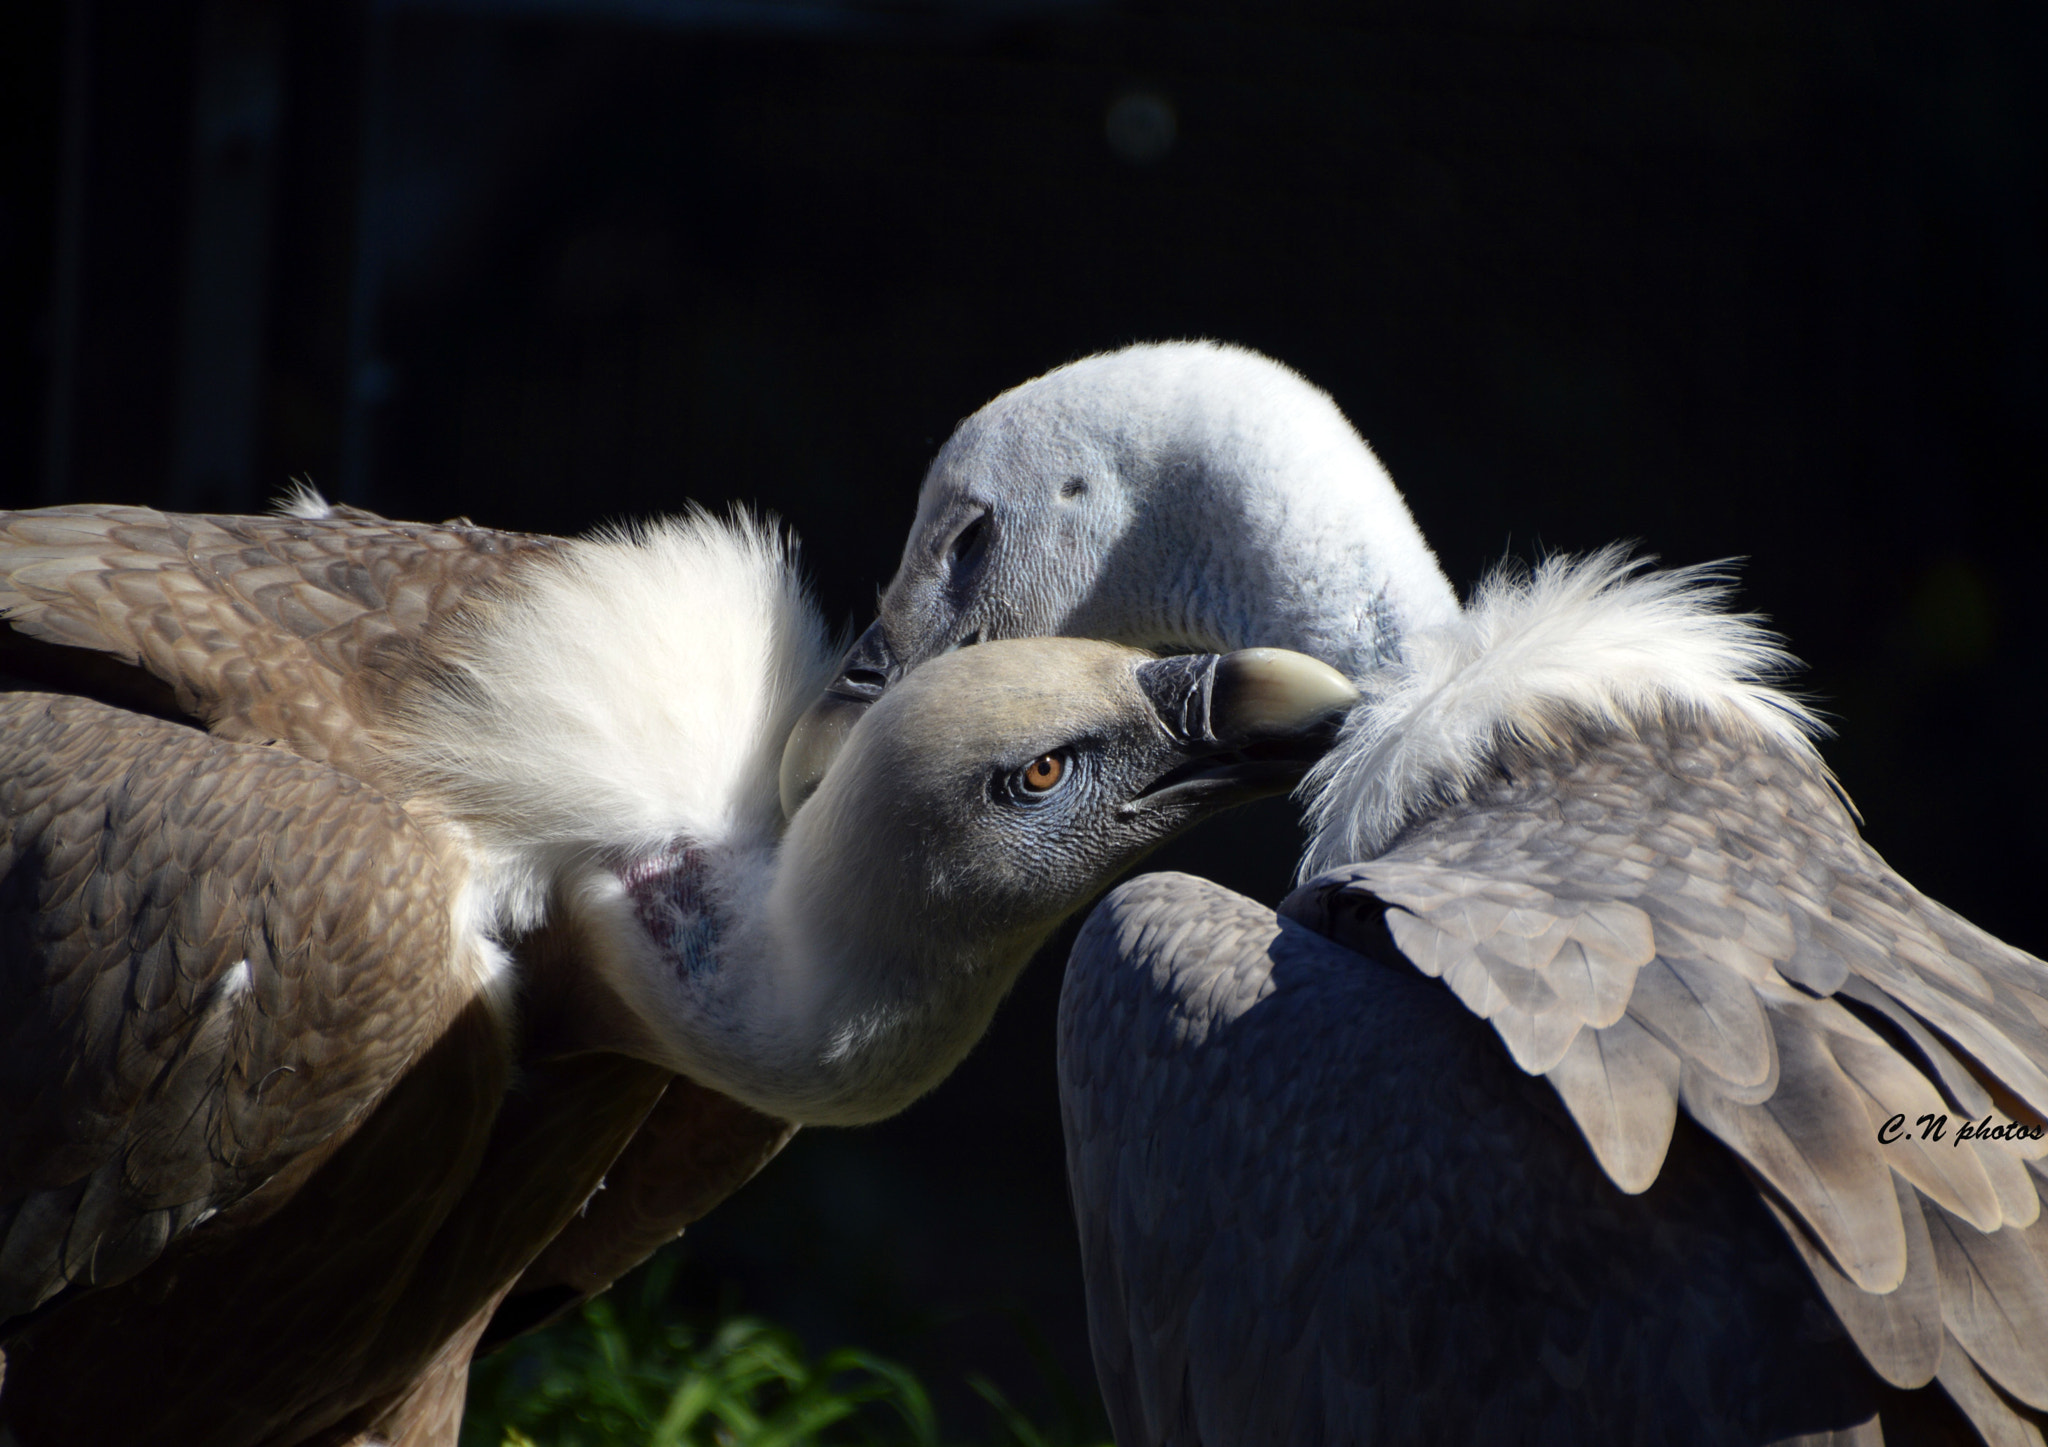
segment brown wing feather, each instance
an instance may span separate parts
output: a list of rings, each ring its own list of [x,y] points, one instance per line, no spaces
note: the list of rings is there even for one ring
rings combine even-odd
[[[536,1327],[600,1293],[702,1217],[759,1171],[788,1141],[797,1129],[682,1077],[675,1077],[623,1152],[604,1174],[602,1187],[520,1275],[485,1337],[486,1350]]]
[[[254,748],[72,697],[0,694],[0,1087],[0,1320],[29,1310],[69,1287],[101,1286],[134,1275],[176,1238],[221,1212],[260,1215],[337,1144],[445,1028],[475,988],[448,965],[454,942],[442,856],[397,807],[360,782],[281,750]]]
[[[467,526],[399,523],[347,508],[325,518],[197,516],[111,506],[82,506],[0,514],[0,612],[34,647],[19,661],[0,660],[0,671],[24,674],[42,686],[89,693],[158,714],[172,706],[223,737],[253,743],[282,742],[306,756],[375,778],[363,733],[431,625],[469,593],[495,583],[522,559],[556,548],[559,541]],[[62,650],[81,650],[119,660],[167,686],[168,693],[106,680],[104,663],[67,661]]]
[[[1390,942],[1492,1024],[1520,1067],[1550,1077],[1611,1179],[1635,1192],[1657,1179],[1679,1106],[1718,1136],[1759,1174],[1822,1286],[1876,1367],[1895,1383],[1918,1385],[1935,1372],[1967,1411],[2016,1400],[2037,1406],[2048,1379],[2048,1330],[2034,1331],[2042,1312],[2040,1163],[2044,1142],[1918,1140],[1920,1116],[1945,1113],[2036,1122],[2048,1114],[2048,965],[1991,937],[1913,890],[1861,841],[1847,806],[1812,754],[1692,717],[1589,735],[1570,747],[1503,745],[1498,776],[1464,803],[1414,825],[1382,857],[1311,880],[1282,911],[1368,952]],[[1903,1138],[1880,1145],[1878,1131],[1892,1115],[1907,1117]],[[2017,1420],[1978,1421],[1988,1434],[2018,1430]]]

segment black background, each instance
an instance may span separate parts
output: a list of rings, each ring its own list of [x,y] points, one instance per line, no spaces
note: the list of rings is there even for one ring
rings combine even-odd
[[[894,565],[924,463],[955,422],[997,391],[1069,358],[1136,339],[1213,335],[1267,350],[1330,390],[1388,463],[1453,578],[1468,583],[1496,561],[1632,538],[1672,563],[1745,555],[1741,598],[1786,631],[1842,736],[1826,748],[1884,852],[1929,893],[2038,952],[2048,793],[2039,746],[2048,687],[2039,568],[2048,435],[2047,11],[2037,5],[1522,3],[1123,6],[1074,0],[875,5],[842,0],[522,0],[272,6],[216,0],[17,0],[0,23],[0,505],[94,499],[249,511],[296,477],[390,514],[561,532],[699,501],[771,508],[798,529],[830,616],[858,624]],[[687,1241],[681,1305],[768,1311],[823,1348],[851,1341],[906,1358],[948,1384],[977,1369],[1035,1409],[1055,1394],[1022,1341],[1042,1336],[1061,1372],[1085,1385],[1088,1368],[1057,1128],[1050,1029],[1064,939],[1027,975],[981,1051],[938,1093],[883,1127],[810,1134]],[[1278,804],[1217,823],[1163,860],[1277,896],[1298,841]],[[1150,151],[1108,120],[1118,103],[1155,123]]]

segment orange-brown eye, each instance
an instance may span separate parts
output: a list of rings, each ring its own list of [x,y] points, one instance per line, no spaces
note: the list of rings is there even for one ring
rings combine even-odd
[[[1023,782],[1028,790],[1041,793],[1051,790],[1060,782],[1066,770],[1066,762],[1058,754],[1047,754],[1036,759],[1023,772]]]

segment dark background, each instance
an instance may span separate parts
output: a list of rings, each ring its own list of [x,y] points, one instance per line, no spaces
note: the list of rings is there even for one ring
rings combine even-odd
[[[1454,578],[1469,582],[1496,560],[1629,538],[1675,563],[1746,554],[1742,599],[1788,632],[1843,735],[1827,749],[1884,852],[1929,892],[2032,950],[2044,950],[2042,539],[2048,327],[2048,9],[2036,4],[1659,4],[1633,0],[1130,6],[1075,0],[868,4],[845,0],[430,0],[264,5],[241,0],[15,0],[0,23],[0,506],[84,499],[256,510],[294,477],[391,514],[559,532],[699,501],[749,500],[795,525],[831,616],[860,622],[893,566],[924,463],[955,422],[997,391],[1069,358],[1135,339],[1212,335],[1265,349],[1328,388],[1388,462]],[[883,1127],[811,1134],[685,1243],[681,1305],[767,1311],[823,1347],[850,1342],[902,1356],[947,1384],[976,1369],[1037,1411],[1057,1394],[1023,1343],[1035,1333],[1084,1393],[1089,1374],[1058,1137],[1050,1029],[1064,940],[1028,975],[979,1054],[940,1092]],[[1286,808],[1217,824],[1170,859],[1274,898],[1297,846]]]

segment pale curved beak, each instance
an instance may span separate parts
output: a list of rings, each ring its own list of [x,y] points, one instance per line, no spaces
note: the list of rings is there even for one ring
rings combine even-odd
[[[1306,655],[1278,648],[1254,647],[1223,654],[1173,655],[1139,664],[1138,681],[1170,733],[1184,742],[1235,746],[1262,737],[1300,735],[1330,722],[1358,701],[1358,690],[1333,667]]]
[[[1210,809],[1293,789],[1336,741],[1346,713],[1360,698],[1357,689],[1332,667],[1305,655],[1276,648],[1251,648],[1223,655],[1178,655],[1138,664],[1137,679],[1182,761],[1159,775],[1131,802],[1130,808],[1194,807]]]
[[[785,820],[792,816],[820,783],[847,736],[861,716],[904,672],[879,618],[851,646],[842,661],[839,674],[815,704],[799,720],[786,743],[779,774],[780,798]]]
[[[819,785],[849,733],[873,701],[827,692],[800,718],[786,742],[779,773],[780,800],[785,820],[789,819]]]
[[[1220,699],[1218,737],[1245,742],[1264,736],[1297,734],[1337,718],[1359,700],[1359,691],[1339,671],[1314,657],[1278,648],[1254,647],[1222,655],[1216,666],[1212,703]]]

